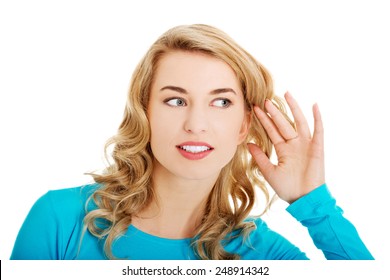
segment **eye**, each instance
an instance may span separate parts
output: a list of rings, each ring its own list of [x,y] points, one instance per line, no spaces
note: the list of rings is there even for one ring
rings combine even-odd
[[[180,98],[170,98],[163,101],[170,106],[175,107],[185,106],[186,104],[184,100]]]
[[[229,107],[232,103],[229,99],[217,99],[212,102],[212,105],[218,107],[225,108]]]

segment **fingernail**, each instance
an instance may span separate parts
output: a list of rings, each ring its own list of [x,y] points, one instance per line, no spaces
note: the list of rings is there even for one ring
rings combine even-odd
[[[273,107],[274,106],[273,102],[269,99],[266,99],[265,102],[265,106],[268,102],[269,106]]]

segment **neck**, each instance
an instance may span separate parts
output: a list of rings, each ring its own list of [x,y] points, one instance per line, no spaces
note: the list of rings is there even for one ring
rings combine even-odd
[[[157,168],[153,175],[153,186],[156,196],[156,200],[152,202],[133,219],[133,225],[141,230],[154,235],[166,238],[177,239],[194,237],[197,228],[203,218],[208,197],[217,179],[217,176],[200,180],[190,180],[183,178],[179,178],[169,173],[165,170]]]

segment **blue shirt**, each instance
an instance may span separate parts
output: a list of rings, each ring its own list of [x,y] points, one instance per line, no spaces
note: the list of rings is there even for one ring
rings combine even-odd
[[[86,231],[82,239],[86,199],[99,187],[98,183],[81,187],[50,191],[41,197],[32,207],[19,232],[12,252],[11,259],[39,259],[43,260],[56,259],[85,259],[89,260],[106,259],[103,249],[104,240],[100,240]],[[355,228],[348,220],[343,217],[343,211],[337,206],[326,185],[324,184],[291,204],[286,210],[306,227],[317,248],[322,250],[327,259],[374,259],[361,240]],[[154,236],[141,231],[130,224],[127,230],[113,245],[113,252],[116,257],[137,260],[178,260],[197,259],[190,245],[192,239],[170,239]],[[224,246],[225,250],[229,252],[239,254],[243,260],[253,260],[308,259],[306,255],[281,235],[271,230],[261,218],[247,218],[253,220],[256,227],[245,240],[240,236],[230,240]]]

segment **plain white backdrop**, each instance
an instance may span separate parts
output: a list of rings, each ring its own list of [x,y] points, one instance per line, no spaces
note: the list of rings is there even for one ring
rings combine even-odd
[[[364,242],[377,260],[388,260],[389,243],[387,190],[389,186],[389,107],[387,103],[390,92],[389,74],[390,56],[389,29],[390,21],[385,1],[205,1],[37,1],[2,1],[0,5],[0,120],[1,126],[0,259],[9,259],[18,230],[32,205],[42,195],[49,190],[78,186],[90,182],[91,178],[82,173],[103,168],[103,148],[106,140],[115,133],[121,120],[130,79],[133,69],[151,44],[167,29],[180,24],[203,23],[213,25],[225,31],[266,66],[273,75],[276,93],[281,96],[287,89],[296,97],[312,125],[311,105],[316,102],[320,105],[325,127],[326,176],[328,185],[348,218],[355,224]],[[312,259],[323,260],[323,255],[314,246],[306,230],[284,210],[287,205],[278,200],[273,208],[264,218],[271,227],[292,241]]]

